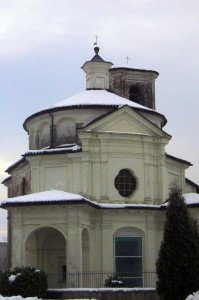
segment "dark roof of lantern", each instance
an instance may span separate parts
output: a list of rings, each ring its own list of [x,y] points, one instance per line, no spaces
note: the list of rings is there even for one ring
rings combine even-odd
[[[97,54],[91,59],[91,61],[102,62],[106,62]]]
[[[140,72],[153,73],[157,75],[159,75],[159,73],[157,71],[144,69],[139,69],[135,68],[128,66],[130,67],[126,66],[117,66],[119,67],[115,66],[112,66],[110,70],[109,70],[110,72],[116,70],[120,70],[122,69],[127,70],[131,71],[129,70]]]

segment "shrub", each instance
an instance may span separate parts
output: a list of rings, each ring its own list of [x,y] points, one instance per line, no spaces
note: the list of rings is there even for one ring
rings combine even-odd
[[[33,297],[44,298],[46,294],[47,290],[47,280],[46,275],[44,272],[37,269],[33,267],[14,267],[16,268],[6,270],[2,274],[0,282],[0,294],[4,296],[13,296],[20,295],[25,298],[26,297]]]
[[[196,220],[191,217],[181,191],[178,187],[173,187],[171,190],[168,201],[168,205],[166,213],[166,219],[164,227],[164,233],[162,242],[160,247],[159,256],[157,262],[157,292],[162,300],[180,300],[184,299],[193,292],[198,290],[199,286],[199,235],[198,226]]]
[[[0,271],[0,288],[1,286],[2,276],[3,274],[1,270]]]
[[[119,277],[115,274],[116,275],[114,275],[109,276],[108,274],[108,277],[105,281],[105,282],[104,286],[107,287],[123,287],[124,285],[122,281],[117,278]]]

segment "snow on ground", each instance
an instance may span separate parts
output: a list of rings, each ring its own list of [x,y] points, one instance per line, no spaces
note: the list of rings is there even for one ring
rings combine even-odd
[[[190,295],[184,300],[199,300],[199,291],[194,293],[192,294],[194,295]]]
[[[23,299],[28,300],[38,300],[38,298],[36,297],[30,297],[24,298],[20,296],[5,297],[4,297],[0,295],[0,300],[25,300]],[[84,300],[97,300],[95,299],[91,298],[93,299],[81,299]],[[82,300],[80,299],[72,299],[75,300]],[[69,298],[68,300],[70,300]]]
[[[38,298],[36,297],[30,297],[24,298],[20,296],[16,296],[6,297],[0,295],[0,300],[24,300],[22,299],[31,300],[38,300]]]

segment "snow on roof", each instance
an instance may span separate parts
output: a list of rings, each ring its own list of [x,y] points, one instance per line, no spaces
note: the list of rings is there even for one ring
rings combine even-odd
[[[52,190],[36,193],[31,194],[27,195],[4,199],[1,203],[2,207],[7,206],[10,204],[17,205],[17,204],[42,203],[47,203],[52,202],[50,203],[62,202],[64,203],[74,201],[86,203],[99,208],[116,209],[126,209],[130,208],[139,209],[158,209],[165,208],[169,203],[165,203],[161,205],[136,204],[125,204],[117,203],[119,204],[109,203],[100,203],[92,201],[80,195],[75,194],[62,191],[58,190]],[[193,193],[188,193],[184,194],[185,202],[189,205],[199,205],[199,194]]]
[[[199,194],[197,193],[184,193],[182,196],[184,197],[185,203],[189,206],[199,206]],[[164,207],[168,206],[168,202],[166,202],[160,206]]]
[[[187,193],[183,194],[183,195],[185,199],[186,204],[189,205],[195,204],[199,204],[199,194],[195,193]]]
[[[34,204],[41,204],[58,203],[63,202],[63,204],[65,203],[76,202],[87,203],[97,208],[101,208],[120,209],[125,208],[156,209],[160,208],[160,206],[156,205],[134,204],[118,204],[100,203],[92,201],[80,195],[69,193],[63,191],[55,190],[50,190],[52,191],[48,191],[31,194],[28,195],[15,197],[6,199],[1,202],[1,207],[12,205],[26,205],[31,203]]]
[[[64,202],[63,203],[74,201],[80,202],[87,203],[96,207],[101,208],[112,208],[116,209],[127,208],[146,208],[157,209],[160,207],[157,205],[133,204],[121,204],[101,203],[95,202],[83,197],[83,196],[66,192],[57,190],[49,190],[51,191],[47,191],[20,196],[6,199],[1,202],[2,207],[11,205],[35,203],[34,204],[44,203],[43,204],[51,202],[52,203]]]
[[[142,69],[133,67],[134,66],[129,65],[125,64],[127,65],[114,65],[110,68],[113,69],[129,69],[140,72],[151,72],[155,73],[159,75],[159,73],[157,71],[151,70]]]
[[[59,107],[83,106],[89,106],[87,105],[98,106],[122,106],[127,105],[131,107],[140,108],[146,110],[154,111],[151,109],[146,107],[126,99],[115,94],[107,91],[105,90],[85,90],[73,96],[56,103],[45,109],[51,109]]]
[[[20,203],[39,202],[64,201],[69,200],[67,201],[77,200],[81,201],[79,200],[85,199],[80,195],[74,194],[62,191],[56,190],[49,190],[51,191],[47,191],[30,194],[22,196],[15,197],[6,199],[1,202],[1,204],[16,203]]]
[[[82,149],[80,145],[75,144],[73,145],[61,145],[56,148],[46,148],[38,150],[29,150],[26,152],[25,152],[24,156],[38,155],[43,154],[54,154],[67,153],[78,152]]]

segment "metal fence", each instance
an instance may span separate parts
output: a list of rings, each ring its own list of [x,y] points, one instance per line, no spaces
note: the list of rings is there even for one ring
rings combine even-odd
[[[147,288],[156,288],[156,273],[153,271],[145,271],[136,275],[134,272],[128,272],[116,274],[115,272],[106,271],[99,271],[81,272],[77,272],[73,272],[69,273],[69,272],[61,274],[47,274],[49,288],[104,288],[102,287],[113,288],[113,287],[122,288],[122,287],[129,288],[135,287],[142,288],[140,287]]]

